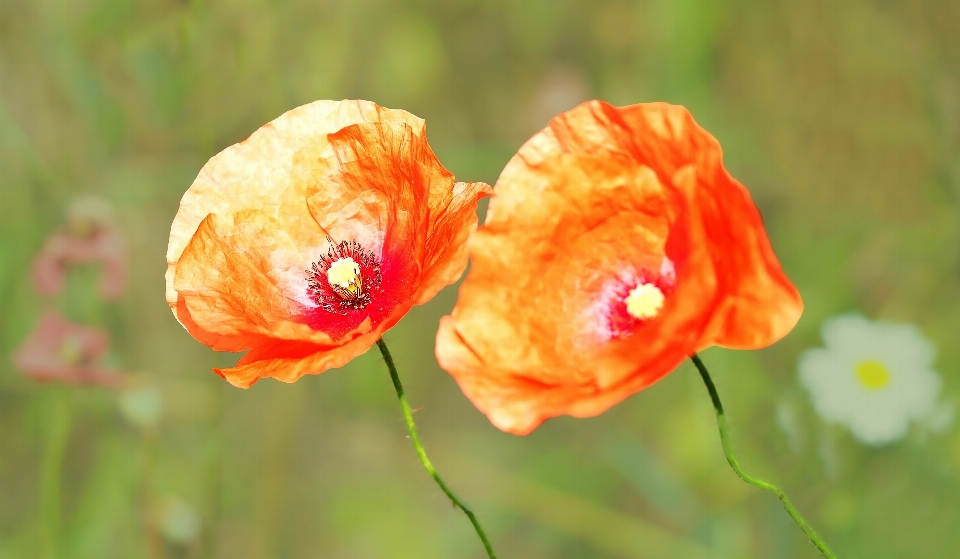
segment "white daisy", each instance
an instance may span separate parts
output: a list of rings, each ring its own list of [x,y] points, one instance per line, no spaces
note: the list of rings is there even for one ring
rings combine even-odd
[[[942,382],[939,374],[932,369],[936,350],[917,327],[870,320],[856,313],[842,315],[826,320],[822,327],[822,336],[826,347],[807,350],[799,357],[798,368],[800,381],[809,392],[815,409],[825,420],[845,425],[859,441],[870,445],[882,445],[904,437],[912,420],[922,422],[933,413]]]

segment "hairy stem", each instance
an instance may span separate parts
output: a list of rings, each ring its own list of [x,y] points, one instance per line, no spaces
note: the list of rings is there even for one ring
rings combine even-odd
[[[430,461],[419,439],[418,433],[414,422],[411,409],[405,397],[403,388],[395,365],[391,355],[384,341],[380,339],[377,344],[384,358],[400,403],[411,440],[422,463],[429,474],[454,505],[459,508],[466,514],[476,531],[490,559],[496,559],[496,556],[488,539],[471,509],[457,497],[441,478]]]
[[[837,559],[814,530],[800,514],[786,495],[777,486],[750,476],[744,472],[733,454],[730,440],[729,429],[724,410],[715,386],[705,366],[695,353],[690,357],[699,372],[708,391],[716,413],[722,447],[728,462],[737,475],[746,482],[757,487],[775,494],[791,517],[809,539],[827,559]]]

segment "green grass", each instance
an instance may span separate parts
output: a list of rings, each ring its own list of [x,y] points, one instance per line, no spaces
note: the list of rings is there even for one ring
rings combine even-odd
[[[745,469],[782,487],[840,558],[953,558],[960,545],[960,429],[930,435],[915,430],[904,441],[879,449],[862,448],[844,429],[821,423],[796,380],[796,355],[819,343],[819,324],[830,315],[857,309],[870,317],[917,324],[937,346],[944,400],[960,399],[960,42],[960,6],[950,2],[718,2],[504,1],[201,1],[11,0],[0,3],[0,559],[161,558],[436,558],[484,556],[470,525],[428,478],[410,447],[386,369],[373,351],[340,369],[288,385],[266,380],[243,392],[210,372],[238,358],[214,353],[184,332],[164,303],[165,248],[179,199],[206,159],[290,108],[321,98],[364,98],[426,118],[432,147],[459,179],[493,182],[516,149],[554,114],[591,97],[622,104],[659,100],[683,104],[723,143],[727,167],[752,191],[779,257],[804,297],[807,311],[795,331],[773,347],[752,354],[713,349],[703,353],[726,405],[735,449]],[[724,462],[709,400],[690,365],[596,419],[553,419],[528,438],[502,434],[474,409],[432,357],[437,321],[456,301],[453,287],[409,315],[388,337],[427,451],[445,480],[476,512],[501,558],[818,557],[772,497],[741,482]],[[109,362],[160,386],[164,412],[154,435],[125,422],[110,389],[34,384],[13,368],[10,357],[48,305],[109,330],[114,341]],[[31,260],[48,235],[59,228],[72,198],[95,194],[111,202],[130,248],[128,296],[112,304],[98,299],[86,270],[71,279],[68,297],[46,303],[29,281]],[[166,540],[156,521],[172,498],[189,503],[201,517],[200,537],[187,545]],[[777,410],[785,405],[794,416],[792,435],[778,427]]]

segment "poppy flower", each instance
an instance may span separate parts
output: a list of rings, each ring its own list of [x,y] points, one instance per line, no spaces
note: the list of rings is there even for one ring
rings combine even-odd
[[[115,386],[122,382],[123,377],[120,372],[103,367],[100,363],[109,348],[110,342],[108,335],[102,330],[72,323],[55,311],[49,310],[44,312],[37,326],[13,356],[13,364],[25,374],[35,380],[45,382],[60,382],[68,384],[94,384]]]
[[[67,227],[50,235],[34,260],[33,267],[34,284],[39,292],[46,297],[55,297],[63,290],[69,267],[76,265],[95,264],[102,268],[98,288],[101,296],[106,300],[117,300],[125,293],[127,278],[127,258],[125,242],[121,233],[112,220],[109,206],[99,198],[81,197],[73,202],[67,212]]]
[[[458,279],[466,264],[465,240],[477,226],[476,205],[491,189],[484,183],[459,183],[439,162],[427,142],[424,121],[404,111],[384,109],[368,101],[319,101],[291,110],[210,159],[185,195],[172,225],[167,255],[166,298],[177,319],[197,339],[218,351],[247,351],[235,367],[214,370],[234,385],[246,388],[261,378],[272,377],[287,382],[343,365],[367,350],[414,305],[428,302],[439,290]]]
[[[770,345],[793,328],[802,310],[800,295],[782,271],[768,241],[760,215],[745,188],[723,168],[719,142],[697,125],[685,108],[658,103],[618,107],[592,100],[554,118],[546,128],[528,140],[504,169],[495,186],[486,220],[468,243],[472,266],[451,316],[442,318],[436,348],[438,363],[456,379],[466,396],[502,430],[526,435],[546,419],[560,415],[592,417],[665,376],[693,353],[714,345],[743,350]]]

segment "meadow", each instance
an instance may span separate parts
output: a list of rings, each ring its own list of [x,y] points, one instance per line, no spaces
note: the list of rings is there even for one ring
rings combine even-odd
[[[840,558],[951,559],[960,547],[960,419],[953,416],[960,395],[960,3],[944,0],[754,1],[474,0],[1,0],[0,5],[0,559],[484,558],[471,526],[425,473],[411,446],[384,362],[374,348],[342,368],[286,384],[268,378],[243,391],[210,371],[235,364],[240,355],[214,352],[188,335],[164,301],[165,250],[180,199],[207,159],[286,111],[317,99],[366,99],[425,118],[432,149],[458,180],[494,182],[519,147],[555,115],[593,98],[619,105],[656,101],[683,105],[723,145],[725,166],[750,190],[782,266],[803,297],[805,309],[798,325],[780,342],[759,351],[706,350],[703,354],[725,402],[738,458],[747,471],[781,486]],[[787,559],[820,557],[772,496],[740,481],[724,460],[708,395],[691,363],[595,419],[554,418],[525,438],[500,432],[474,408],[433,356],[438,322],[457,302],[453,285],[386,333],[430,458],[452,488],[475,509],[501,558],[546,559]],[[824,416],[797,372],[803,352],[824,346],[824,322],[849,312],[887,323],[914,325],[936,352],[932,367],[942,384],[929,417],[910,422],[908,431],[878,445]],[[124,380],[76,384],[39,380],[17,366],[16,356],[48,311],[110,337],[100,365]],[[123,290],[105,292],[101,267],[73,266],[57,293],[45,295],[36,280],[35,261],[52,235],[71,232],[93,218],[107,221],[122,241]]]

